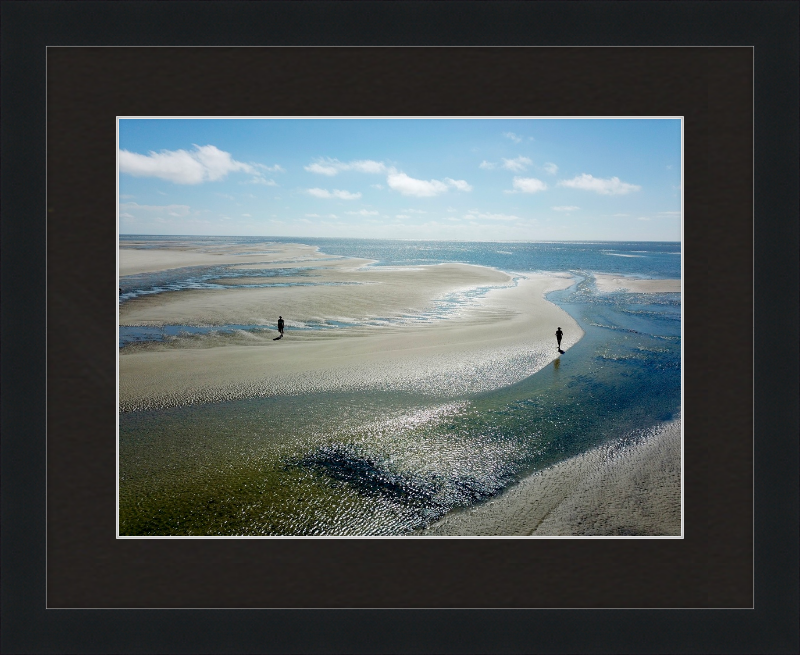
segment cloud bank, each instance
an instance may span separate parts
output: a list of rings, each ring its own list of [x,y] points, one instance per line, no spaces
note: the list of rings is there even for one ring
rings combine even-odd
[[[255,166],[234,160],[230,153],[220,150],[213,145],[200,146],[194,145],[194,151],[179,150],[175,151],[163,150],[157,153],[151,151],[148,156],[119,149],[119,172],[139,177],[154,177],[170,181],[177,184],[196,185],[204,182],[220,180],[232,172],[244,172],[252,174],[258,178],[261,174]]]
[[[190,207],[186,205],[170,204],[172,205],[142,205],[135,202],[120,203],[121,216],[132,217],[130,211],[142,212],[151,212],[174,217],[181,217],[188,216],[190,212]]]
[[[519,216],[496,213],[491,213],[481,212],[477,210],[469,210],[467,214],[463,217],[468,220],[474,220],[478,219],[494,221],[516,221],[521,220]]]

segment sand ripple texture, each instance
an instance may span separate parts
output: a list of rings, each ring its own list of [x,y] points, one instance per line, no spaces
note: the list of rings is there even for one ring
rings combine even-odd
[[[538,472],[512,487],[495,499],[466,511],[453,513],[429,528],[415,532],[415,536],[679,536],[681,532],[681,420],[679,419],[599,447]]]

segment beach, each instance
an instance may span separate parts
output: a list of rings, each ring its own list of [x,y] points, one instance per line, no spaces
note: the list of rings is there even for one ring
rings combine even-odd
[[[674,245],[621,244],[613,251],[604,245],[322,241],[323,246],[283,240],[148,237],[120,240],[119,357],[119,525],[120,535],[530,537],[569,536],[675,536],[681,533],[680,280],[675,278]],[[558,351],[554,332],[559,326],[565,335]],[[279,315],[286,321],[283,337],[276,328]]]
[[[635,440],[621,440],[603,445],[533,474],[494,499],[470,509],[452,512],[440,521],[425,529],[416,531],[412,536],[658,536],[679,536],[681,532],[681,420],[676,420],[660,426]]]
[[[564,331],[563,349],[579,341],[583,331],[567,313],[545,300],[544,293],[572,285],[572,277],[529,274],[514,281],[511,275],[490,268],[461,264],[403,267],[368,267],[369,260],[325,257],[308,247],[280,244],[265,266],[293,269],[313,261],[312,275],[280,277],[282,283],[308,284],[260,288],[167,292],[139,298],[120,306],[120,325],[207,325],[252,324],[265,329],[210,335],[200,338],[123,349],[120,354],[120,406],[123,411],[280,394],[375,389],[393,389],[437,394],[474,393],[506,385],[532,375],[558,356],[554,334],[559,325]],[[121,271],[150,271],[171,265],[171,250],[146,251],[120,250]],[[182,261],[225,263],[247,269],[251,260],[265,257],[239,248],[229,248],[227,253],[178,252]],[[411,319],[435,312],[435,300],[449,294],[464,294],[479,288],[491,289],[446,318]],[[323,330],[295,329],[291,327],[335,322],[351,327]],[[286,320],[287,331],[279,342],[276,325],[279,314]]]

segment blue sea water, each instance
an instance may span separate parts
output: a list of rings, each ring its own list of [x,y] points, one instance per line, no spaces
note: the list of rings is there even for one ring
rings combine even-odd
[[[300,237],[204,237],[120,235],[120,246],[136,242],[141,248],[155,247],[164,242],[171,242],[176,245],[193,245],[210,247],[228,245],[248,246],[265,242],[284,243],[301,243],[317,247],[327,255],[375,259],[378,266],[416,265],[456,262],[488,266],[507,271],[558,271],[579,270],[662,279],[675,279],[680,277],[681,244],[677,242],[477,242],[353,239]],[[264,274],[247,271],[250,275],[262,277]]]
[[[270,242],[308,244],[333,257],[356,257],[374,260],[377,267],[459,262],[493,267],[510,273],[543,272],[571,273],[576,283],[547,297],[574,318],[585,332],[583,338],[555,361],[531,377],[499,390],[464,397],[433,400],[398,394],[322,394],[306,398],[256,399],[120,415],[121,501],[127,508],[120,532],[131,534],[309,535],[402,534],[425,526],[451,510],[487,500],[529,473],[608,441],[629,438],[678,415],[681,408],[681,295],[677,293],[599,293],[593,280],[596,273],[657,279],[681,278],[681,243],[669,242],[445,242],[302,238],[224,237],[145,237],[138,235],[119,239],[152,247],[168,238],[176,243],[213,246]],[[144,294],[202,288],[226,288],[226,276],[263,278],[268,270],[282,284],[271,269],[241,271],[222,266],[193,268],[120,279],[120,304]],[[262,329],[258,326],[167,326],[120,329],[120,345],[187,332],[209,330]],[[205,495],[229,505],[224,521],[199,521],[197,508],[185,498]],[[241,473],[239,482],[197,482],[203,466],[218,468],[220,456],[234,469],[259,473]],[[146,479],[162,495],[142,491]],[[136,515],[132,507],[149,507]]]

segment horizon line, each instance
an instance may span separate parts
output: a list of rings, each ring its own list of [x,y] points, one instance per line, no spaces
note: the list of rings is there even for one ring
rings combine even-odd
[[[306,239],[341,239],[383,241],[415,241],[438,242],[487,243],[616,243],[675,243],[682,244],[682,240],[669,240],[647,239],[632,240],[610,239],[550,239],[528,240],[491,240],[463,239],[436,239],[414,238],[380,237],[323,236],[294,236],[239,234],[234,235],[216,234],[163,234],[141,233],[119,233],[118,237],[135,237],[139,236],[160,237],[227,238],[293,239],[299,240]]]

